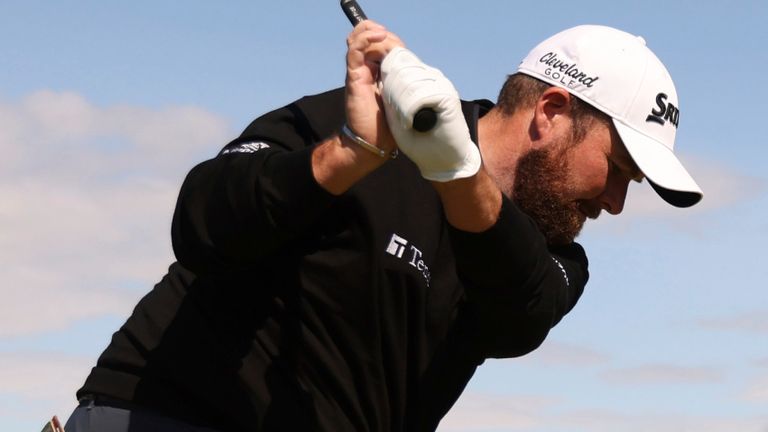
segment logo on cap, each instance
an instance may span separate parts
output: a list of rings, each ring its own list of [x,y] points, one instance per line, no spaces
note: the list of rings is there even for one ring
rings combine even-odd
[[[592,85],[600,78],[597,76],[590,76],[579,69],[579,65],[575,63],[569,63],[558,57],[556,53],[549,52],[539,59],[539,63],[549,66],[545,71],[544,74],[561,83],[569,88],[573,88],[580,84],[590,88],[594,86]]]
[[[669,97],[664,93],[659,93],[656,98],[657,107],[651,110],[651,114],[646,117],[646,122],[654,122],[664,126],[668,120],[677,128],[678,126],[680,110],[672,103],[665,100]]]

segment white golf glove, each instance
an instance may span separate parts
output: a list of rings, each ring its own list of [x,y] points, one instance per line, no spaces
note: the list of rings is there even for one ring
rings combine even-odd
[[[440,71],[425,64],[409,50],[399,47],[391,51],[384,59],[381,65],[381,74],[382,98],[389,127],[401,151],[409,157],[418,167],[423,177],[429,180],[442,182],[469,177],[477,173],[481,165],[481,157],[478,147],[472,142],[467,124],[462,112],[459,96],[452,84]],[[437,114],[437,123],[429,132],[418,132],[412,128],[414,115],[423,107],[431,107]]]

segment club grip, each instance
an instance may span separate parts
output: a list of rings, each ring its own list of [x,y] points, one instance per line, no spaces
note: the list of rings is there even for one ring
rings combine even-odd
[[[349,20],[352,25],[355,26],[363,21],[367,19],[367,17],[362,10],[355,0],[341,0],[341,6],[343,11]]]
[[[414,116],[413,121],[413,129],[419,132],[428,132],[436,125],[437,121],[437,114],[433,109],[428,107],[424,107],[419,110]]]
[[[437,114],[432,108],[424,107],[419,110],[414,116],[413,121],[413,129],[419,132],[428,132],[437,124]],[[340,6],[352,25],[355,26],[363,21],[367,19],[367,17],[359,5],[356,0],[340,0]]]

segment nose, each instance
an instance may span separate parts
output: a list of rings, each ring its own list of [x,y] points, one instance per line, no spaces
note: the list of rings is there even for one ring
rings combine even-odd
[[[619,215],[623,210],[629,183],[628,179],[622,176],[610,176],[606,188],[599,198],[602,208],[609,213],[613,215]]]

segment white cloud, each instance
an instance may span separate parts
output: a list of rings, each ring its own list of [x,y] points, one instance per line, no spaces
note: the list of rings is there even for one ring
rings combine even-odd
[[[126,315],[132,308],[137,298],[152,287],[172,260],[169,231],[172,213],[179,186],[187,170],[205,157],[215,154],[231,137],[232,133],[223,119],[196,107],[172,107],[157,109],[125,106],[97,107],[78,94],[40,91],[15,104],[0,104],[0,176],[0,276],[3,281],[4,300],[0,305],[0,337],[22,335],[63,327],[78,319],[107,314]],[[140,290],[119,289],[127,286],[142,286]]]
[[[604,364],[609,361],[609,356],[590,348],[573,344],[560,342],[551,340],[547,340],[536,350],[529,354],[518,359],[517,361],[522,364],[527,363],[534,365],[540,365],[545,367],[556,366],[570,366],[583,367],[594,366]]]
[[[97,107],[78,94],[67,92],[55,92],[44,90],[32,94],[15,104],[0,104],[0,154],[9,155],[0,162],[0,178],[6,181],[16,181],[20,178],[44,178],[50,180],[66,179],[76,184],[93,185],[95,180],[115,179],[137,173],[155,178],[176,180],[199,158],[212,155],[233,136],[225,120],[196,107],[178,106],[156,109],[128,106]]]
[[[0,353],[0,360],[0,394],[17,402],[9,413],[0,408],[0,416],[12,416],[18,419],[38,420],[41,426],[45,420],[55,414],[64,422],[76,405],[75,390],[81,386],[94,363],[94,358],[68,356],[57,353],[45,352],[25,352],[23,353]]]
[[[443,419],[438,430],[443,431],[470,431],[493,430],[529,430],[542,424],[543,419],[542,412],[549,407],[557,404],[557,400],[553,398],[537,396],[520,396],[498,395],[467,392],[461,398],[457,404]]]
[[[747,332],[761,334],[768,334],[768,311],[764,310],[760,311],[756,310],[757,311],[745,312],[725,317],[704,319],[700,321],[700,325],[705,328],[715,330],[726,331]]]
[[[767,185],[765,179],[757,178],[746,175],[722,163],[685,155],[686,166],[704,192],[704,197],[700,203],[687,210],[676,209],[663,201],[655,192],[645,180],[642,184],[633,184],[624,210],[631,216],[641,216],[656,215],[668,217],[680,215],[686,217],[693,213],[698,213],[726,207],[766,192]]]
[[[753,380],[749,385],[747,389],[743,394],[743,398],[747,401],[755,403],[768,404],[768,375],[764,375],[766,376],[759,377]]]
[[[602,409],[590,409],[592,410],[572,411],[556,417],[553,422],[561,427],[584,432],[613,432],[617,431],[628,432],[674,432],[685,431],[708,432],[765,432],[768,425],[768,417],[746,418],[701,414],[696,415],[676,412],[637,412],[629,413],[619,412]]]
[[[651,364],[641,366],[624,368],[609,370],[601,374],[602,377],[606,382],[629,385],[664,384],[685,384],[708,383],[718,382],[723,379],[723,375],[721,371],[715,368],[707,367],[702,367],[684,366],[668,364]]]
[[[469,392],[462,396],[449,414],[443,419],[438,430],[445,431],[497,432],[516,430],[562,430],[584,432],[645,432],[649,431],[660,432],[694,431],[701,432],[766,432],[768,428],[768,417],[740,417],[699,412],[697,407],[692,413],[682,409],[636,410],[631,412],[600,408],[573,409],[572,406],[584,404],[549,397],[497,395]]]
[[[639,224],[651,224],[663,219],[664,224],[674,226],[676,230],[684,231],[696,236],[706,231],[693,216],[708,214],[734,205],[764,194],[768,189],[768,183],[765,179],[748,176],[724,164],[685,155],[686,166],[704,192],[704,197],[701,202],[690,208],[681,209],[669,205],[658,196],[646,180],[641,184],[631,183],[623,211],[618,217],[603,213],[598,220],[586,224],[585,230],[610,233],[623,232]]]

